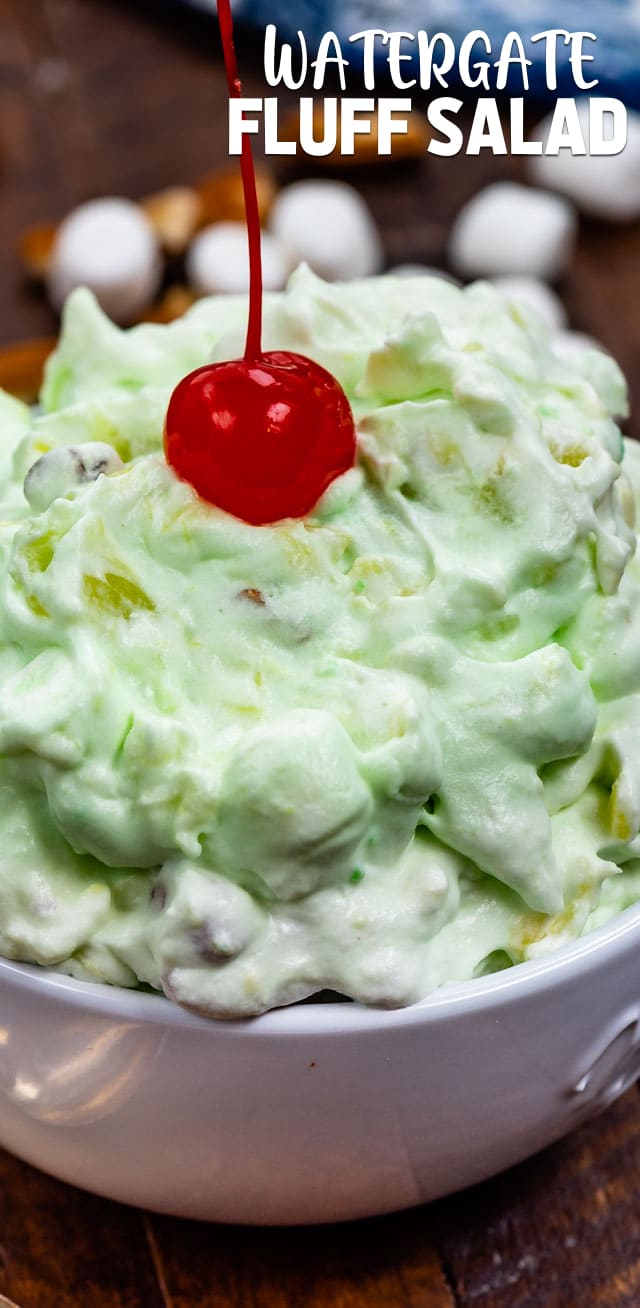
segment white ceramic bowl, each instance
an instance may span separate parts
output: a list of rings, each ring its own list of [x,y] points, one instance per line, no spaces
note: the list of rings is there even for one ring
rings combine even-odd
[[[322,1222],[383,1213],[417,1204],[486,1178],[557,1139],[622,1093],[640,1071],[640,909],[638,905],[590,936],[539,961],[440,992],[417,1006],[389,1014],[346,1003],[296,1005],[244,1023],[209,1022],[177,1009],[161,997],[77,982],[33,967],[0,962],[0,1144],[55,1176],[115,1199],[182,1216],[257,1224]]]

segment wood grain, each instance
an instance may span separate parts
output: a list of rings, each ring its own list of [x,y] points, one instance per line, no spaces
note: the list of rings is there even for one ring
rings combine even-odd
[[[108,0],[0,0],[0,281],[4,304],[12,307],[0,317],[0,344],[50,334],[57,321],[41,295],[25,283],[14,253],[26,227],[42,221],[59,221],[73,205],[105,192],[139,198],[170,184],[195,181],[200,175],[226,162],[226,84],[218,58],[215,25],[195,13],[178,22],[162,18],[163,5],[117,5]],[[263,82],[250,72],[245,78],[247,94],[258,93]]]
[[[149,1220],[155,1234],[169,1303],[175,1308],[190,1308],[196,1301],[204,1308],[225,1308],[230,1304],[243,1308],[354,1308],[454,1308],[456,1301],[446,1283],[433,1240],[431,1218],[426,1210],[334,1227],[280,1229],[272,1230],[196,1226],[156,1217]]]
[[[525,1164],[484,1185],[438,1205],[435,1214],[439,1247],[460,1308],[574,1308],[636,1308],[640,1301],[640,1096],[635,1088],[597,1121]]]
[[[151,1254],[146,1241],[142,1215],[61,1184],[0,1151],[0,1289],[21,1308],[163,1308],[163,1300]]]
[[[405,1214],[341,1227],[267,1231],[208,1226],[138,1213],[64,1186],[6,1155],[0,1155],[0,1290],[19,1308],[511,1308],[637,1308],[640,1303],[640,1098],[634,1090],[603,1117],[538,1158],[462,1196]],[[212,22],[156,0],[0,0],[0,281],[4,311],[0,319],[0,343],[49,335],[56,322],[41,296],[25,283],[14,253],[19,237],[29,224],[60,218],[71,205],[105,191],[138,197],[168,185],[193,181],[225,160],[226,91]],[[520,174],[517,161],[489,158],[446,160],[428,158],[416,164],[358,172],[359,183],[380,225],[388,262],[420,261],[444,267],[448,227],[460,204],[486,181]],[[629,375],[636,409],[640,413],[639,225],[615,231],[583,222],[576,257],[562,289],[574,326],[595,335],[612,350]],[[247,93],[262,91],[259,62],[245,37],[239,42]]]

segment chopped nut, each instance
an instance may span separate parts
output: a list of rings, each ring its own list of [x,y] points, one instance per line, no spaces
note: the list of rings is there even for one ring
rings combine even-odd
[[[196,190],[185,186],[176,186],[164,189],[147,197],[141,201],[141,206],[152,225],[163,249],[171,256],[179,256],[184,253],[201,221],[202,201]]]
[[[40,224],[28,228],[21,237],[18,244],[19,256],[28,275],[36,281],[41,281],[45,279],[49,265],[56,234],[56,227],[52,224]]]
[[[190,287],[180,284],[169,288],[158,302],[151,306],[141,317],[139,321],[166,325],[181,317],[193,304],[197,298],[196,294]]]
[[[196,188],[202,204],[200,223],[202,228],[219,221],[232,221],[245,222],[245,210],[241,176],[239,167],[225,167],[201,178]],[[259,164],[256,168],[256,185],[261,225],[265,223],[277,191],[276,183],[270,170]]]
[[[46,337],[25,341],[0,350],[0,388],[28,403],[35,403],[41,387],[45,362],[57,345],[57,337]]]
[[[393,134],[391,138],[391,155],[378,154],[378,113],[371,114],[371,131],[366,134],[356,134],[354,144],[354,155],[342,155],[341,150],[340,119],[338,115],[336,147],[329,155],[316,157],[313,162],[319,166],[342,164],[346,166],[361,165],[422,158],[426,153],[432,135],[425,117],[416,111],[407,115],[408,128],[406,134]],[[297,109],[285,117],[280,133],[283,140],[299,141],[299,115]],[[322,140],[324,124],[324,101],[317,101],[313,111],[313,133],[316,140]]]
[[[251,587],[241,590],[238,597],[246,599],[259,607],[266,607],[266,602],[264,596],[259,589]]]

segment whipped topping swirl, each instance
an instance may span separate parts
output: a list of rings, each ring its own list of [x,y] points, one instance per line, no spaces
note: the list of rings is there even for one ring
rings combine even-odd
[[[216,1016],[246,1016],[330,988],[368,1004],[392,1007],[415,1002],[441,984],[521,961],[586,930],[640,895],[640,567],[635,561],[634,486],[640,486],[640,458],[613,421],[626,406],[624,380],[608,355],[589,351],[569,361],[555,356],[544,324],[482,283],[463,291],[439,278],[380,278],[329,287],[301,267],[283,294],[266,297],[265,347],[304,352],[334,373],[351,399],[359,434],[359,466],[334,483],[309,518],[253,528],[204,503],[168,469],[161,454],[163,417],[172,387],[191,368],[238,353],[244,329],[245,302],[229,296],[200,302],[181,322],[121,332],[104,317],[87,291],[72,295],[36,416],[5,397],[0,402],[0,842],[0,953],[122,985],[151,984],[185,1006]]]

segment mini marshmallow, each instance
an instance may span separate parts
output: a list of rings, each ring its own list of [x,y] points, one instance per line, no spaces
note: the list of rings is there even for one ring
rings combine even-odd
[[[455,278],[452,274],[439,268],[415,263],[405,263],[390,268],[386,271],[389,276],[408,277],[425,276],[436,277],[458,286],[460,285],[459,279]]]
[[[572,155],[569,148],[561,148],[557,155],[531,156],[527,162],[529,176],[537,184],[564,195],[586,213],[611,222],[624,222],[633,220],[640,216],[640,113],[628,109],[628,139],[625,148],[617,155]],[[589,100],[577,100],[577,110],[583,137],[588,147],[589,137]],[[532,135],[546,144],[551,124],[550,116],[539,124]]]
[[[562,302],[552,289],[544,282],[536,278],[521,276],[502,276],[491,279],[493,284],[503,297],[511,302],[522,305],[535,311],[553,333],[558,332],[567,325],[568,317]]]
[[[162,268],[156,236],[150,223],[138,205],[125,199],[105,198],[89,202],[75,209],[59,226],[53,246],[47,280],[48,292],[54,307],[60,310],[71,291],[81,284],[92,290],[104,311],[116,322],[127,323],[134,319],[153,300],[161,280]]]
[[[249,261],[246,226],[242,223],[230,222],[220,222],[212,225],[200,232],[193,241],[187,255],[187,273],[190,283],[199,294],[232,293],[246,293],[249,288]],[[277,238],[263,231],[261,237],[263,288],[267,291],[281,290],[285,285],[294,262],[286,249]]]
[[[453,267],[465,277],[517,274],[552,281],[565,270],[571,258],[576,234],[576,215],[572,206],[559,196],[510,182],[494,184],[481,191],[464,206],[453,226],[449,243],[449,259]]]
[[[110,445],[99,442],[90,442],[75,446],[64,446],[53,449],[44,454],[32,465],[24,480],[24,493],[31,507],[38,512],[44,512],[55,499],[60,498],[79,485],[97,480],[102,475],[113,473],[124,466],[116,451]]]
[[[276,198],[269,219],[270,229],[290,251],[296,263],[305,261],[315,273],[329,281],[346,281],[374,274],[383,267],[383,252],[379,236],[368,207],[358,192],[346,183],[327,180],[298,181],[283,189]]]

